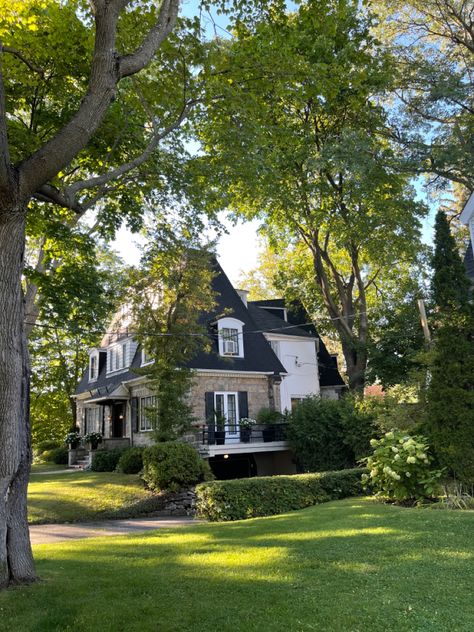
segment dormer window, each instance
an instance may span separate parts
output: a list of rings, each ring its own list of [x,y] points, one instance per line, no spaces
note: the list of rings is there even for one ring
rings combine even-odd
[[[89,381],[95,381],[98,379],[99,363],[99,355],[98,351],[94,351],[90,353],[89,366]]]
[[[146,349],[142,348],[142,357],[141,364],[142,366],[152,364],[154,361],[154,359],[149,352],[146,351]]]
[[[219,355],[226,357],[233,357],[244,358],[243,330],[243,322],[237,319],[229,317],[220,319],[217,323],[218,329],[218,339]]]
[[[130,343],[128,340],[123,342],[119,342],[109,347],[107,351],[107,372],[109,373],[125,369],[130,365],[130,355],[129,351]]]

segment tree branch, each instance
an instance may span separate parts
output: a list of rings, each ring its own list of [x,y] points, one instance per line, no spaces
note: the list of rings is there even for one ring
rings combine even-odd
[[[144,39],[142,43],[134,53],[121,57],[119,64],[119,74],[121,78],[134,74],[149,63],[153,57],[156,51],[172,30],[176,22],[179,6],[179,0],[162,0],[157,22]]]
[[[11,182],[11,169],[9,149],[8,140],[6,120],[5,94],[3,80],[2,63],[2,45],[0,41],[0,190],[7,192]]]
[[[42,77],[44,77],[44,69],[39,66],[30,60],[19,50],[13,47],[3,45],[3,51],[11,54],[16,57],[25,64],[28,68],[34,72],[38,73]]]

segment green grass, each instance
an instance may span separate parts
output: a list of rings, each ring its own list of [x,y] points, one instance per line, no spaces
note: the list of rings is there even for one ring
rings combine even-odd
[[[136,475],[126,475],[113,472],[76,472],[59,474],[40,474],[31,476],[28,493],[29,523],[43,523],[84,521],[126,515],[128,509],[133,516],[133,508],[139,506],[150,499],[151,494],[144,489],[143,484]]]
[[[0,594],[0,632],[45,632],[356,632],[458,632],[474,630],[474,553],[473,549],[474,513],[400,508],[378,504],[368,499],[349,499],[328,503],[290,514],[233,523],[207,524],[116,538],[105,538],[34,547],[42,583]]]
[[[36,463],[32,465],[31,469],[31,473],[33,474],[41,472],[60,471],[67,469],[68,465],[59,465],[54,463],[48,462],[43,462],[41,463]]]

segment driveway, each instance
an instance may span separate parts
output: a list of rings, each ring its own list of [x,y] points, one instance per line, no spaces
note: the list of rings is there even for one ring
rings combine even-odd
[[[168,518],[144,518],[81,523],[57,524],[30,525],[30,531],[31,541],[33,545],[37,544],[54,543],[96,537],[121,535],[131,533],[141,533],[162,528],[188,526],[197,524],[201,521],[186,517]]]

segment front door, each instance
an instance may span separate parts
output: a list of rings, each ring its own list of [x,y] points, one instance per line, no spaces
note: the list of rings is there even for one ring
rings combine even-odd
[[[217,392],[215,394],[215,412],[217,417],[221,419],[225,419],[225,436],[226,442],[239,442],[238,403],[237,393]]]
[[[125,436],[125,404],[122,402],[112,404],[112,438],[119,438]]]

